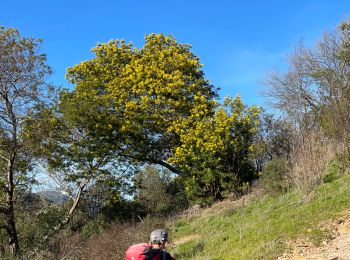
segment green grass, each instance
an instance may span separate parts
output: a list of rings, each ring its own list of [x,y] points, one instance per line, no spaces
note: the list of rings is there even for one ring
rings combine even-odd
[[[306,199],[305,195],[293,191],[278,197],[267,197],[259,200],[253,201],[246,206],[233,210],[228,208],[226,212],[213,216],[198,216],[191,219],[180,219],[170,227],[174,240],[195,234],[201,237],[181,244],[170,252],[178,259],[274,259],[287,249],[286,241],[297,238],[311,239],[314,243],[319,243],[328,236],[328,232],[320,230],[320,223],[336,218],[341,212],[350,207],[350,176],[346,175],[340,178],[324,184],[315,189],[314,194]]]

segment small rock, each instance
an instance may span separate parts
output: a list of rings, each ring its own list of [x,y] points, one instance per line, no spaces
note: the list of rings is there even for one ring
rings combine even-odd
[[[341,224],[345,222],[346,221],[342,218],[339,218],[336,222],[337,224]]]
[[[339,235],[340,237],[340,233],[336,230],[333,230],[331,236],[330,237],[332,240],[338,237]]]

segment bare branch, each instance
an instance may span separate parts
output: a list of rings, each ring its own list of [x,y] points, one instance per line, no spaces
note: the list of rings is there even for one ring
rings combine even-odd
[[[79,203],[81,198],[81,196],[85,188],[89,181],[90,180],[84,180],[79,186],[79,188],[76,196],[74,200],[73,199],[73,204],[69,211],[61,222],[56,226],[44,237],[43,242],[45,242],[57,232],[70,222],[71,218]]]

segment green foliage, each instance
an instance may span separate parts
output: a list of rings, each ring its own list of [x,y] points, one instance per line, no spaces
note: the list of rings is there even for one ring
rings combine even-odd
[[[18,196],[22,199],[17,200],[16,208],[21,209],[16,212],[17,220],[16,222],[18,231],[18,235],[23,252],[32,252],[39,250],[46,249],[50,246],[47,244],[42,242],[44,237],[52,227],[52,225],[57,225],[58,222],[63,215],[64,211],[62,207],[58,205],[50,205],[45,201],[35,194],[28,192],[23,192]]]
[[[169,199],[169,194],[166,194],[167,185],[170,181],[171,176],[169,172],[163,171],[153,167],[146,166],[144,169],[140,170],[136,176],[135,175],[136,187],[137,199],[142,202],[149,212],[154,211],[154,213],[158,213],[164,209],[170,203]]]
[[[323,177],[322,176],[322,181],[325,183],[332,182],[338,178],[339,176],[339,169],[340,169],[339,165],[335,162],[334,161],[329,164]]]
[[[334,159],[332,159],[330,163],[328,165],[322,177],[322,181],[325,183],[330,182],[332,182],[349,172],[350,166],[350,161],[349,150],[346,150],[342,152],[337,154]]]
[[[105,218],[107,222],[110,222],[115,220],[132,222],[133,223],[138,222],[142,219],[147,216],[148,213],[147,210],[142,202],[137,200],[131,200],[121,199],[117,201],[115,201],[112,203],[105,204],[101,209],[101,215]]]
[[[327,135],[333,139],[338,140],[349,138],[348,133],[348,127],[350,124],[350,116],[347,114],[350,109],[349,101],[350,97],[350,88],[343,91],[343,92],[336,102],[332,101],[331,105],[322,107],[322,113],[320,123],[322,128]]]
[[[291,152],[295,135],[294,132],[295,130],[292,124],[285,119],[281,118],[274,118],[274,116],[263,111],[260,115],[260,124],[258,133],[254,141],[254,159],[256,163],[257,170],[260,172],[262,171],[266,163],[273,159],[278,158],[282,158],[290,161]]]
[[[145,45],[139,49],[119,40],[111,41],[105,44],[98,44],[93,50],[96,57],[68,69],[67,79],[76,86],[73,91],[62,90],[52,108],[41,108],[27,124],[28,132],[32,133],[28,138],[34,142],[37,133],[44,133],[47,137],[46,142],[38,144],[37,154],[46,160],[51,175],[58,180],[73,194],[73,188],[89,187],[90,196],[85,196],[85,202],[100,202],[95,208],[113,212],[117,204],[129,204],[121,200],[121,193],[126,194],[125,187],[129,184],[133,169],[128,166],[140,163],[160,164],[178,173],[178,169],[166,161],[180,141],[175,129],[184,119],[195,114],[198,118],[213,114],[216,103],[213,99],[217,96],[216,90],[205,78],[198,58],[191,51],[188,45],[178,43],[174,37],[160,34],[152,34],[145,37]],[[174,203],[168,203],[172,206],[162,207],[165,211],[174,209]],[[137,218],[139,211],[143,211],[142,207],[131,214]],[[173,193],[177,185],[172,185]]]
[[[64,216],[65,212],[63,208],[59,206],[55,205],[57,206],[52,206],[44,208],[41,212],[39,212],[36,219],[34,223],[35,231],[34,236],[32,240],[35,243],[40,243],[35,245],[38,247],[46,247],[47,245],[40,244],[45,235],[47,235],[49,231],[61,221]]]
[[[176,148],[173,157],[169,160],[179,166],[185,174],[180,176],[185,185],[186,191],[191,199],[202,204],[207,204],[222,199],[226,195],[232,192],[243,183],[248,182],[256,178],[256,171],[253,159],[253,155],[254,147],[253,142],[259,126],[259,115],[260,109],[254,106],[250,107],[245,106],[240,98],[237,97],[233,99],[227,98],[224,103],[224,106],[218,109],[213,117],[199,118],[195,116],[183,121],[181,127],[179,125],[176,131],[180,135],[181,145]]]
[[[350,23],[348,22],[344,22],[340,24],[339,28],[341,33],[345,40],[342,42],[340,43],[342,44],[341,47],[342,47],[339,51],[339,58],[345,62],[348,63],[350,62]]]
[[[45,159],[47,163],[49,172],[54,175],[64,173],[63,179],[68,182],[76,182],[85,179],[90,180],[98,177],[102,180],[112,175],[118,168],[123,167],[123,160],[117,161],[113,153],[114,151],[110,145],[117,138],[112,134],[108,135],[102,131],[90,130],[95,128],[95,124],[86,117],[79,117],[79,113],[74,115],[73,104],[65,104],[66,94],[61,94],[61,100],[48,109],[44,109],[38,112],[28,124],[28,130],[34,133],[39,132],[45,132],[47,139],[45,143],[40,143],[37,149],[38,155]],[[91,116],[94,112],[89,110],[85,107],[87,115]],[[31,136],[35,140],[35,133]]]
[[[59,182],[61,188],[70,194],[76,196],[79,190],[82,189],[82,196],[76,199],[81,199],[83,203],[81,208],[88,217],[96,217],[105,204],[119,200],[122,192],[125,192],[129,185],[126,181],[130,179],[132,168],[127,160],[116,155],[117,149],[118,135],[113,132],[96,129],[93,117],[97,116],[97,110],[93,103],[85,103],[85,105],[77,106],[69,101],[70,93],[65,92],[61,92],[58,100],[54,103],[52,107],[39,110],[31,120],[27,122],[27,129],[33,133],[30,137],[35,144],[36,133],[43,133],[46,137],[46,141],[42,143],[38,143],[36,147],[36,154],[46,162],[48,174],[57,182]],[[84,116],[80,115],[84,112]]]
[[[33,153],[31,144],[26,137],[28,134],[23,127],[27,120],[31,117],[32,111],[35,107],[40,106],[46,102],[50,87],[45,82],[47,76],[51,74],[51,69],[46,63],[46,55],[39,52],[42,41],[39,39],[22,37],[17,29],[0,27],[0,62],[1,66],[0,81],[0,163],[1,170],[0,175],[0,194],[16,184],[20,184],[22,189],[26,185],[28,188],[33,183],[33,179],[30,173],[35,165],[33,161]],[[9,183],[9,177],[15,183]],[[0,200],[0,204],[4,203],[4,200]],[[8,168],[10,164],[11,169]]]
[[[0,27],[0,62],[1,66],[0,79],[0,180],[0,213],[2,216],[0,220],[0,228],[7,230],[9,238],[9,245],[13,255],[19,254],[19,243],[17,233],[15,214],[16,209],[15,207],[17,195],[20,194],[19,189],[29,188],[33,182],[32,172],[35,166],[34,155],[31,143],[27,138],[29,134],[24,127],[28,119],[30,119],[34,109],[47,103],[50,87],[45,83],[46,79],[51,73],[51,69],[46,63],[46,56],[40,52],[41,39],[27,38],[20,35],[19,31],[9,28]],[[42,135],[38,140],[43,140]]]
[[[264,169],[261,174],[260,181],[262,186],[266,193],[273,195],[279,194],[287,191],[289,187],[289,184],[287,176],[289,170],[288,163],[285,159],[279,159],[277,158],[270,161],[265,165]]]
[[[82,227],[81,234],[84,238],[88,238],[92,236],[93,235],[97,235],[103,232],[104,226],[103,222],[100,221],[100,219],[96,219],[98,220],[93,220],[89,222],[85,225]]]
[[[131,185],[130,181],[122,176],[116,172],[114,175],[101,177],[91,183],[84,193],[79,207],[88,217],[93,219],[99,216],[103,209],[119,203],[119,201],[124,198],[122,197],[132,193],[131,189]]]
[[[344,150],[344,151],[337,154],[336,153],[336,157],[338,164],[342,169],[342,171],[345,171],[350,169],[350,146],[347,146]]]
[[[205,78],[198,58],[191,51],[189,45],[178,43],[173,36],[166,36],[162,34],[151,34],[145,37],[145,44],[141,49],[119,40],[113,40],[104,44],[99,44],[91,50],[95,53],[95,58],[83,62],[68,69],[67,77],[75,86],[74,91],[65,93],[61,99],[61,106],[70,107],[70,114],[74,121],[84,121],[84,126],[89,125],[87,133],[96,133],[102,138],[106,136],[113,136],[108,149],[116,150],[115,155],[120,155],[138,161],[161,164],[170,168],[166,161],[174,146],[178,141],[178,137],[174,132],[174,127],[180,123],[185,118],[189,117],[195,113],[202,116],[212,114],[215,104],[213,100],[217,95],[216,90]]]
[[[135,199],[141,202],[141,203],[150,215],[167,215],[171,213],[178,212],[188,207],[188,202],[184,190],[179,183],[177,178],[167,170],[161,170],[161,169],[149,166],[147,166],[140,171],[135,177],[136,189],[136,195]]]

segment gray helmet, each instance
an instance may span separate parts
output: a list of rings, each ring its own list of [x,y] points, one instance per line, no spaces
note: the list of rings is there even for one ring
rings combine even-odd
[[[168,234],[165,229],[157,229],[151,232],[150,239],[151,243],[162,243],[168,241]]]

